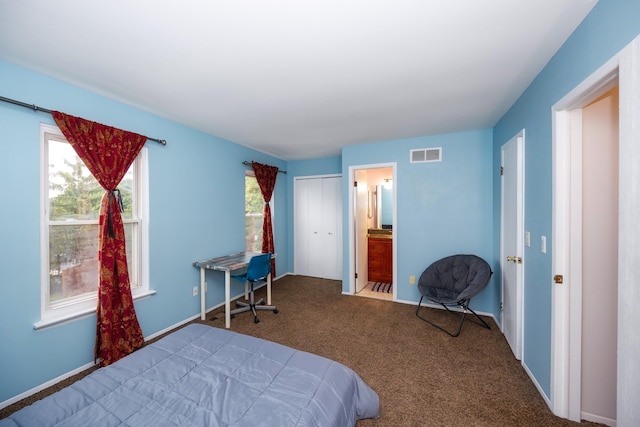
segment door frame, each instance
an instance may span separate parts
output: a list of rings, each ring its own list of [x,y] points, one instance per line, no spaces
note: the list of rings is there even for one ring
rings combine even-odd
[[[294,222],[293,220],[293,241],[294,245],[293,258],[293,268],[294,274],[301,274],[299,270],[299,259],[297,260],[298,251],[299,249],[297,244],[299,236],[298,237],[297,223],[299,214],[297,211],[296,198],[298,182],[302,180],[313,179],[336,178],[342,178],[342,173],[333,173],[335,174],[303,175],[292,177],[293,181],[293,186],[292,195],[293,201],[292,205]],[[337,225],[341,228],[341,234],[343,234],[342,225],[342,217],[338,216],[335,220],[339,221]],[[339,195],[339,201],[342,202],[342,191],[343,187],[341,184],[339,187],[340,194]],[[337,243],[341,248],[341,241]],[[342,240],[342,235],[339,240]]]
[[[517,218],[516,223],[516,252],[515,256],[524,258],[524,237],[525,233],[524,228],[524,213],[525,187],[524,183],[525,129],[523,129],[511,138],[501,146],[501,166],[505,168],[503,147],[515,139],[516,149],[516,165],[512,165],[516,168],[516,214]],[[524,349],[523,335],[524,321],[524,271],[525,265],[523,260],[523,264],[517,264],[516,275],[516,296],[515,319],[516,338],[515,349],[512,349],[517,360],[522,360],[522,356]],[[501,281],[501,317],[500,328],[504,335],[504,320],[503,316],[504,298],[504,276],[506,257],[510,255],[505,253],[504,244],[505,233],[504,214],[505,209],[504,190],[504,176],[501,177],[501,209],[500,238],[500,259]]]
[[[397,182],[397,162],[390,162],[388,163],[381,163],[349,166],[348,171],[348,185],[350,195],[348,198],[348,246],[349,250],[348,261],[348,289],[347,294],[354,295],[356,287],[355,278],[355,262],[356,258],[355,241],[355,227],[354,222],[355,214],[354,210],[353,183],[352,185],[357,170],[375,169],[382,168],[391,168],[394,188],[392,203],[393,207],[392,224],[393,233],[392,246],[393,281],[394,285],[392,288],[392,301],[397,301],[397,246],[398,242],[397,213],[397,195],[398,191]]]
[[[640,210],[640,192],[638,188],[640,173],[635,166],[640,163],[640,51],[640,35],[587,78],[552,107],[552,192],[552,242],[553,248],[551,282],[551,363],[550,406],[555,415],[576,421],[580,420],[582,292],[581,285],[581,227],[580,212],[582,203],[581,190],[581,150],[582,108],[618,83],[620,96],[619,179],[618,286],[617,403],[617,424],[622,425],[633,425],[640,422],[640,410],[637,406],[640,396],[637,385],[640,380],[640,373],[634,366],[640,347],[640,338],[633,324],[635,305],[640,298],[640,288],[635,285],[640,282],[640,244],[640,229],[637,225],[637,214]],[[556,275],[563,276],[562,284],[553,282]]]

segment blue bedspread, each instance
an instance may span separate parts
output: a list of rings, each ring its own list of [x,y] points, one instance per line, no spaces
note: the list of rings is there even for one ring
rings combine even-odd
[[[357,419],[377,417],[379,413],[379,397],[354,371],[337,362],[268,341],[200,324],[191,324],[109,366],[96,371],[66,388],[23,409],[0,421],[0,426],[267,426],[354,426]]]

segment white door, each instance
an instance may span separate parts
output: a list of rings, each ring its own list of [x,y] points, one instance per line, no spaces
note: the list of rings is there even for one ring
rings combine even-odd
[[[524,130],[503,145],[501,150],[502,162],[501,233],[501,282],[502,294],[501,303],[502,307],[501,322],[502,331],[506,338],[516,358],[521,361],[522,353],[522,338],[523,318],[522,314],[523,298],[523,257],[524,247],[523,194],[524,190],[523,181],[524,157],[523,153],[524,135]]]
[[[309,215],[309,195],[308,184],[309,180],[299,179],[294,179],[294,246],[295,250],[294,261],[294,270],[297,275],[309,275],[309,257],[306,255],[310,253],[309,247],[310,243],[309,231],[311,227]]]
[[[322,188],[322,179],[309,179],[307,185],[309,207],[308,214],[310,228],[306,231],[309,233],[309,252],[306,254],[309,259],[309,264],[308,275],[315,277],[323,277],[323,262],[320,262],[326,249],[324,245],[322,219],[323,221],[322,197],[323,193]]]
[[[339,280],[342,276],[342,228],[341,177],[332,176],[330,177],[313,177],[294,180],[294,270],[296,274]]]
[[[367,258],[367,220],[369,205],[369,196],[366,170],[355,171],[355,183],[354,190],[356,194],[355,205],[354,210],[356,234],[355,238],[356,244],[355,252],[356,268],[356,293],[365,288],[367,284],[367,269],[368,265]]]
[[[321,259],[322,273],[320,277],[336,280],[342,279],[342,211],[341,188],[341,177],[328,177],[322,179],[322,196],[320,209],[322,213],[321,226],[321,239],[322,245],[321,252],[316,253]]]

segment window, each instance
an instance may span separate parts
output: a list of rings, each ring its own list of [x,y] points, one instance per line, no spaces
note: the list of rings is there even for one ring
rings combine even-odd
[[[43,169],[42,178],[42,277],[42,319],[36,327],[57,322],[95,311],[99,279],[98,248],[99,216],[100,204],[104,191],[57,127],[41,124]],[[137,296],[148,291],[146,254],[147,228],[147,217],[146,151],[144,147],[118,187],[121,192],[124,210],[122,214],[125,229],[128,267],[133,295]]]
[[[263,197],[253,171],[247,171],[245,177],[245,208],[246,230],[246,251],[262,252],[262,241],[264,201]],[[273,216],[273,203],[271,203],[272,211]]]

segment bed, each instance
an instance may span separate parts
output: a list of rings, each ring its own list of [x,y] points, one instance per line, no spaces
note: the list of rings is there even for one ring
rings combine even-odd
[[[323,426],[354,426],[358,419],[379,417],[379,397],[354,371],[340,363],[309,353],[300,351],[269,341],[201,324],[190,324],[112,364],[25,408],[0,421],[0,426],[85,426],[89,425],[112,426]]]

